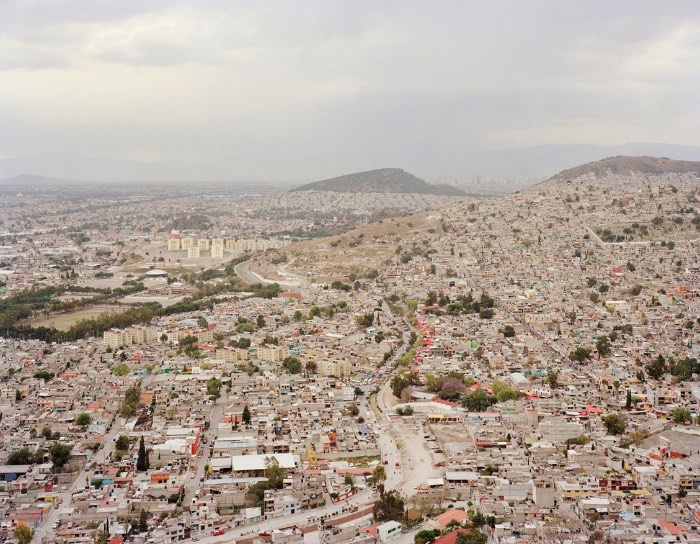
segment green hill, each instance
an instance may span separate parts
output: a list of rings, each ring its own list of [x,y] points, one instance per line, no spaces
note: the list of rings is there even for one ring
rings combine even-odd
[[[645,156],[615,156],[577,166],[560,172],[549,179],[554,180],[572,180],[583,175],[593,173],[597,176],[608,173],[624,175],[634,172],[650,175],[658,175],[668,173],[684,173],[693,172],[700,175],[700,162],[669,159],[665,157],[660,158]]]
[[[296,188],[291,191],[321,191],[359,193],[413,193],[458,196],[466,196],[463,190],[447,185],[433,185],[401,169],[395,168],[384,168],[345,175],[304,185]]]

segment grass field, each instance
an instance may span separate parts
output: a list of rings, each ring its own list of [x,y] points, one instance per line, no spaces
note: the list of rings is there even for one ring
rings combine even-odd
[[[66,331],[74,324],[81,320],[93,317],[102,314],[112,312],[106,309],[87,308],[63,314],[46,317],[38,317],[30,321],[30,324],[35,327],[41,326],[57,328],[57,330]]]

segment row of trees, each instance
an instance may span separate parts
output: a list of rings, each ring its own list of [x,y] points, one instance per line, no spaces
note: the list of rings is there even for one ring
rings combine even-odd
[[[437,305],[447,309],[447,313],[451,315],[466,314],[478,314],[483,319],[489,319],[493,317],[495,306],[495,300],[485,292],[481,294],[478,300],[475,300],[471,291],[465,295],[461,295],[453,300],[447,295],[442,293],[438,294],[430,290],[424,304],[429,307]],[[436,313],[436,310],[426,310],[427,313]]]
[[[154,317],[172,315],[179,313],[213,309],[214,304],[223,301],[209,298],[218,294],[230,292],[251,291],[253,297],[274,298],[282,291],[278,284],[254,284],[249,286],[243,283],[238,277],[231,275],[228,281],[211,284],[200,281],[197,285],[197,293],[176,304],[163,308],[159,303],[149,303],[132,306],[123,312],[111,312],[77,322],[68,331],[60,331],[52,327],[33,327],[26,325],[18,325],[19,322],[30,317],[38,311],[43,311],[48,314],[59,311],[68,311],[78,308],[104,303],[146,289],[142,283],[134,280],[127,280],[122,287],[112,289],[98,288],[90,288],[90,292],[98,293],[91,297],[81,297],[71,301],[61,301],[55,298],[57,294],[69,290],[85,291],[85,288],[74,286],[28,288],[0,301],[0,335],[15,338],[37,339],[48,343],[73,341],[91,336],[98,336],[110,328],[124,328],[134,325],[150,322]],[[203,279],[208,273],[233,274],[235,260],[229,271],[228,267],[223,271],[205,271],[200,275]]]
[[[22,465],[39,464],[44,462],[45,455],[48,453],[55,467],[60,470],[69,460],[72,450],[73,445],[56,442],[49,447],[48,452],[40,448],[33,453],[29,448],[25,447],[12,451],[9,456],[7,462],[8,465]]]
[[[19,321],[30,317],[36,312],[42,311],[46,314],[71,311],[83,307],[102,303],[108,300],[129,295],[141,291],[145,288],[142,283],[132,280],[127,280],[122,287],[113,289],[105,288],[89,288],[74,286],[34,287],[22,290],[10,296],[0,300],[0,329],[10,329]],[[81,297],[71,300],[59,300],[55,296],[66,291],[77,292],[87,291],[96,294],[91,297]]]
[[[612,413],[605,416],[602,420],[608,434],[615,435],[621,435],[625,433],[628,424],[627,415],[616,413]],[[692,414],[687,408],[681,407],[675,407],[671,414],[672,421],[677,424],[692,423]]]
[[[287,356],[283,361],[282,365],[286,372],[290,374],[298,374],[303,371],[305,375],[314,375],[317,371],[317,363],[314,361],[307,361],[304,365],[298,358],[291,356]]]
[[[700,374],[700,362],[695,358],[691,358],[687,357],[676,361],[674,358],[665,359],[662,355],[657,355],[659,356],[646,366],[646,372],[649,377],[656,380],[660,379],[668,372],[679,381],[687,381],[691,379],[694,374]]]

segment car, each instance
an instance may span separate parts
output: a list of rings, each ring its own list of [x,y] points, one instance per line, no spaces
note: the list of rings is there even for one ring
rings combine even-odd
[[[212,532],[213,536],[220,536],[225,534],[225,530],[223,529],[217,529],[213,533]]]

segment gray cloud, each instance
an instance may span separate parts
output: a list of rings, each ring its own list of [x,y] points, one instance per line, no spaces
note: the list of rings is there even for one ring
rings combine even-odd
[[[229,165],[243,177],[314,177],[385,165],[419,169],[420,175],[456,175],[470,168],[465,157],[474,150],[560,143],[620,144],[629,141],[661,141],[697,145],[700,116],[700,14],[692,2],[650,2],[560,2],[556,1],[448,2],[391,1],[387,2],[303,1],[255,2],[200,1],[162,2],[65,2],[2,2],[0,10],[0,157],[61,153],[143,160],[179,159]]]

